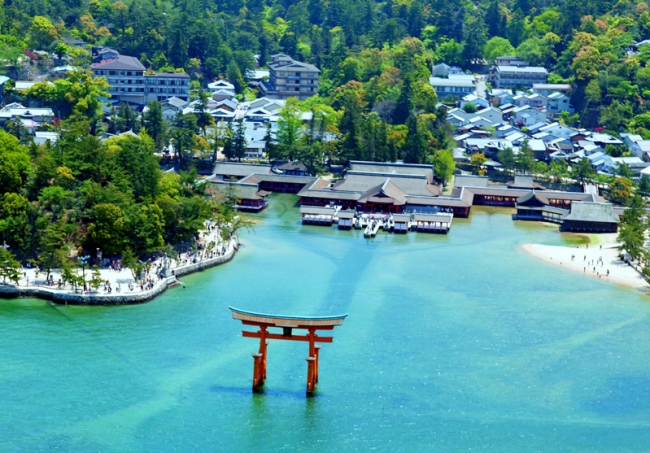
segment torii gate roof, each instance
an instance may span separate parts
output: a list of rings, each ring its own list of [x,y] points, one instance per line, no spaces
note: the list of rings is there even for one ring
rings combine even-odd
[[[232,312],[233,318],[240,320],[247,324],[262,324],[270,326],[283,327],[303,328],[312,327],[325,327],[342,325],[347,314],[332,316],[314,316],[308,317],[285,315],[266,314],[247,311],[232,307],[228,307]]]

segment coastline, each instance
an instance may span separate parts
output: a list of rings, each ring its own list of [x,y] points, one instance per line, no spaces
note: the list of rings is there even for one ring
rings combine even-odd
[[[156,281],[152,289],[138,290],[137,284],[134,291],[104,293],[99,291],[85,294],[68,289],[59,289],[55,286],[39,285],[17,286],[13,284],[0,285],[0,298],[10,299],[17,298],[37,298],[51,301],[57,304],[84,305],[131,305],[143,303],[150,301],[170,288],[180,285],[179,277],[208,269],[228,262],[232,260],[238,248],[237,239],[231,239],[227,245],[225,254],[191,263],[178,265],[172,269],[174,274]]]
[[[555,246],[526,243],[519,247],[523,253],[543,262],[568,271],[609,283],[635,289],[650,296],[650,284],[643,278],[639,272],[620,259],[618,247],[615,234],[598,235],[594,241],[586,245],[572,246]],[[602,265],[599,260],[602,256]]]

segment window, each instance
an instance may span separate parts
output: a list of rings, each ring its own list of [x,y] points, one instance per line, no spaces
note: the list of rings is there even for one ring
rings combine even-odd
[[[285,74],[285,72],[280,72],[280,76],[284,76]]]
[[[311,77],[315,76],[314,75],[314,72],[308,72],[308,76]]]

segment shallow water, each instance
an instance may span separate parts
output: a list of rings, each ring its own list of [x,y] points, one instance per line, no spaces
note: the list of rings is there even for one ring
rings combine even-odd
[[[124,307],[61,307],[34,300],[0,301],[0,451],[340,451],[639,452],[650,450],[650,299],[638,293],[557,269],[519,253],[518,245],[528,242],[562,244],[575,239],[558,234],[556,227],[511,221],[510,210],[473,208],[471,219],[455,219],[450,235],[380,233],[375,239],[364,240],[362,232],[301,226],[293,195],[274,195],[253,232],[241,234],[243,246],[235,260],[224,266],[183,278],[188,288],[175,288],[149,304]],[[230,318],[229,305],[260,312],[317,315],[350,313],[344,325],[334,330],[334,343],[322,345],[318,397],[305,399],[307,344],[295,342],[271,342],[266,394],[251,395],[252,354],[258,348],[255,340],[240,337],[241,325]]]

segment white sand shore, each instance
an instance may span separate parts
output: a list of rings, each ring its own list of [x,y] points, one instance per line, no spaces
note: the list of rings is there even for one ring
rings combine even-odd
[[[577,246],[552,246],[537,244],[524,244],[522,248],[524,252],[547,263],[593,278],[614,284],[622,285],[640,290],[645,293],[650,294],[650,285],[641,276],[639,272],[621,260],[615,234],[601,235],[596,239],[599,243],[593,243]],[[598,261],[602,256],[602,262]]]

